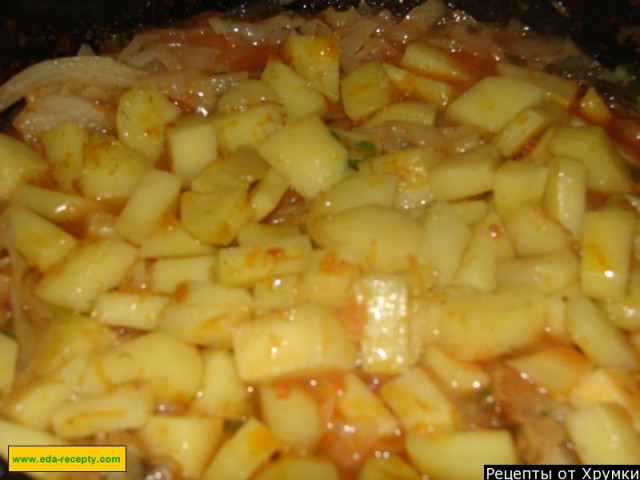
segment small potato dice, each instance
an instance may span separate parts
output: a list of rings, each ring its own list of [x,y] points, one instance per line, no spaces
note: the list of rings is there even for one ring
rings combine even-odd
[[[414,468],[401,458],[395,455],[380,457],[370,457],[362,467],[358,476],[358,480],[420,480],[422,477]]]
[[[586,170],[587,178],[587,187],[591,190],[605,193],[626,192],[631,191],[632,184],[628,167],[624,163],[613,142],[602,128],[591,126],[561,126],[556,129],[550,139],[548,147],[551,153],[557,156],[574,159],[582,163]]]
[[[217,104],[217,111],[224,114],[242,112],[254,107],[270,103],[277,104],[279,100],[278,95],[274,89],[268,84],[261,80],[247,78],[239,82],[224,92],[220,97]]]
[[[347,340],[346,333],[332,312],[311,304],[300,306],[290,312],[289,317],[278,314],[269,315],[241,325],[235,331],[233,337],[234,353],[240,376],[243,381],[263,383],[281,379],[312,376],[335,371],[345,371],[353,368],[355,359],[355,347]]]
[[[76,195],[29,185],[23,184],[16,189],[12,197],[12,201],[30,209],[47,219],[54,222],[77,221],[86,216],[93,206],[91,202],[80,196]]]
[[[159,318],[162,311],[169,302],[169,297],[164,295],[156,295],[145,292],[143,293],[129,293],[112,291],[102,293],[98,295],[92,315],[102,323],[109,326],[131,328],[141,330],[156,330]]]
[[[168,97],[161,93],[157,87],[148,84],[135,87],[124,93],[120,98],[116,119],[116,125],[119,139],[125,144],[143,154],[154,163],[163,151],[165,142],[165,125],[177,119],[181,112],[180,108],[173,104]]]
[[[146,424],[136,433],[153,456],[170,458],[177,463],[185,478],[200,478],[204,468],[223,437],[223,421],[219,418],[187,416],[153,415]]]
[[[218,259],[217,255],[213,254],[208,255],[188,256],[177,258],[164,258],[157,261],[152,265],[151,272],[151,286],[154,291],[164,293],[174,293],[180,285],[186,282],[206,282],[210,281],[214,278]]]
[[[170,217],[165,221],[161,220],[159,225],[141,242],[139,253],[140,258],[154,258],[177,257],[204,255],[213,253],[214,248],[205,244],[188,232],[179,221]]]
[[[421,365],[428,368],[431,373],[440,381],[442,385],[450,391],[464,393],[476,392],[488,387],[490,383],[490,378],[488,374],[481,365],[469,362],[462,361],[448,354],[441,349],[433,346],[428,346],[423,353]]]
[[[309,392],[299,385],[290,385],[283,382],[268,386],[260,386],[260,399],[263,418],[269,428],[285,445],[295,451],[306,452],[311,452],[325,433],[320,408],[316,400]]]
[[[295,70],[276,58],[270,58],[262,73],[261,80],[275,90],[279,99],[279,103],[283,105],[287,115],[287,121],[291,121],[309,115],[322,115],[326,112],[327,106],[325,99],[320,93],[308,85],[307,81],[298,74]]]
[[[505,220],[505,227],[512,242],[518,256],[547,254],[561,249],[570,247],[573,238],[562,225],[550,218],[545,210],[537,204],[525,204],[507,216]]]
[[[331,134],[329,130],[317,116],[308,116],[285,126],[269,137],[258,147],[258,151],[269,164],[288,180],[292,187],[305,198],[312,199],[321,192],[326,191],[338,183],[344,178],[346,171],[347,150]]]
[[[112,237],[98,240],[79,247],[56,268],[49,271],[35,286],[35,292],[38,297],[53,304],[83,312],[89,311],[97,295],[118,285],[125,277],[136,260],[136,249],[118,237]]]
[[[0,334],[0,395],[3,395],[11,390],[14,381],[16,370],[18,351],[18,344],[16,340],[6,335]]]
[[[253,216],[253,220],[257,222],[262,220],[270,214],[277,206],[289,188],[289,182],[275,168],[269,168],[267,173],[251,191],[249,200],[254,212]]]
[[[572,105],[579,90],[578,81],[547,73],[541,70],[521,67],[503,62],[497,63],[497,72],[501,75],[512,78],[526,81],[538,87],[544,91],[546,98],[563,108],[566,109]]]
[[[614,117],[605,101],[598,93],[594,87],[590,87],[581,99],[580,102],[580,111],[583,116],[594,124],[604,126],[612,122]]]
[[[76,183],[82,175],[82,168],[84,153],[84,149],[89,139],[89,135],[87,131],[72,123],[64,123],[53,128],[42,135],[41,140],[46,152],[46,156],[51,166],[51,171],[59,187],[66,192],[74,192],[76,189]]]
[[[447,109],[446,116],[449,120],[459,124],[471,126],[494,133],[501,130],[524,109],[539,104],[544,96],[544,92],[532,84],[522,80],[506,77],[485,77],[451,103]]]
[[[524,109],[512,120],[505,127],[495,138],[494,142],[498,147],[502,155],[506,157],[511,157],[522,151],[528,142],[536,139],[553,120],[557,119],[558,114],[554,115],[554,110],[537,107]]]
[[[282,447],[281,443],[265,425],[255,418],[250,418],[232,437],[223,444],[207,467],[201,480],[245,480]]]
[[[237,149],[244,146],[256,147],[267,137],[278,130],[282,125],[286,116],[285,108],[274,104],[266,104],[251,108],[241,112],[216,116],[215,120],[219,151],[223,153],[232,153]]]
[[[323,36],[299,35],[295,33],[290,33],[281,45],[281,53],[285,61],[291,65],[297,73],[310,83],[313,88],[332,102],[340,101],[340,64],[341,46],[335,37]]]
[[[493,182],[494,172],[500,160],[499,152],[496,147],[488,145],[476,148],[464,153],[456,155],[436,165],[430,172],[429,183],[435,199],[440,200],[457,200],[476,195],[489,191],[493,188]]]
[[[237,188],[248,189],[251,184],[262,179],[266,176],[269,169],[268,164],[264,161],[253,147],[246,146],[239,148],[229,155],[219,158],[215,161],[208,164],[204,169],[191,183],[191,189],[196,192],[205,192],[222,188]]]
[[[161,219],[176,203],[180,192],[181,180],[179,176],[162,170],[150,169],[143,175],[120,214],[116,223],[115,228],[118,233],[131,242],[138,245],[146,238],[159,223]]]
[[[189,184],[208,164],[216,159],[218,155],[215,122],[211,119],[196,115],[191,115],[180,119],[167,127],[167,139],[172,171],[182,178],[184,184]]]
[[[581,240],[582,244],[582,252],[580,276],[583,290],[588,295],[597,299],[603,299],[618,300],[624,298],[628,279],[631,259],[632,240],[634,233],[634,223],[635,215],[631,212],[620,209],[609,209],[589,212],[584,215]]]
[[[282,275],[286,275],[302,273],[307,267],[313,249],[308,235],[298,235],[260,245],[250,246],[231,247],[220,250],[218,265],[218,279],[223,284],[233,286],[252,286],[255,282]]]
[[[308,228],[311,236],[315,242],[324,247],[333,247],[350,245],[358,247],[364,254],[366,261],[382,272],[393,273],[407,269],[410,258],[416,256],[419,248],[422,229],[419,223],[406,213],[376,205],[368,205],[354,208],[333,215],[322,216],[309,221]]]
[[[453,428],[455,411],[454,406],[444,395],[434,381],[419,367],[413,367],[385,383],[380,387],[380,395],[386,404],[390,406],[399,419],[406,433],[419,432],[447,431]]]
[[[444,108],[457,94],[457,90],[452,86],[444,82],[411,73],[403,69],[384,62],[383,67],[392,85],[404,93],[412,95],[421,100],[434,105],[440,108]]]
[[[69,402],[59,408],[53,416],[52,425],[54,433],[60,437],[69,439],[87,437],[95,434],[121,430],[140,427],[146,423],[151,415],[153,405],[150,394],[144,389],[123,389],[99,395],[83,397],[75,401]]]
[[[8,200],[12,193],[21,183],[30,181],[41,177],[48,171],[48,165],[38,152],[16,139],[4,133],[0,133],[0,200]]]
[[[351,120],[358,121],[386,107],[392,103],[392,98],[391,83],[382,65],[378,62],[369,62],[344,77],[341,83],[341,88],[343,105],[346,114]]]
[[[577,283],[579,275],[579,261],[575,253],[567,247],[550,253],[523,257],[505,259],[498,264],[496,274],[498,287],[516,286],[534,288],[541,292],[550,294],[561,290]]]
[[[582,230],[582,226],[587,200],[587,174],[584,165],[578,160],[566,157],[554,157],[549,163],[549,173],[544,198],[544,204],[551,217],[555,219],[571,232],[574,239],[579,238]]]
[[[518,456],[514,442],[507,430],[486,430],[478,429],[470,432],[463,432],[436,434],[409,434],[406,438],[405,444],[410,459],[420,472],[428,475],[439,480],[483,480],[484,476],[484,464],[518,464]],[[461,461],[460,453],[464,451],[464,461]]]
[[[206,192],[186,192],[182,194],[180,202],[180,214],[183,225],[187,231],[206,244],[217,246],[229,245],[235,238],[240,227],[251,220],[253,214],[253,210],[249,203],[246,189],[228,188],[220,188]]]
[[[399,277],[380,275],[374,275],[360,278],[354,286],[355,303],[363,310],[365,321],[360,342],[362,370],[372,375],[379,375],[396,373],[405,370],[411,362],[409,347],[409,333],[407,317],[408,301],[408,290],[405,282]]]
[[[472,79],[471,75],[467,72],[465,67],[456,59],[454,55],[427,44],[415,42],[408,45],[400,61],[400,65],[412,71],[431,77],[448,82],[466,83]]]
[[[636,465],[640,464],[640,437],[631,424],[629,417],[620,406],[613,404],[586,406],[570,413],[566,420],[567,429],[581,461],[586,464],[619,464]]]
[[[6,212],[8,230],[12,240],[25,259],[28,265],[37,267],[40,271],[45,272],[55,265],[59,263],[73,250],[77,243],[75,238],[62,229],[25,208],[13,204]]]
[[[498,213],[503,217],[517,209],[525,203],[534,202],[541,202],[547,182],[549,169],[545,166],[519,161],[506,161],[499,166],[495,172],[494,177],[494,200]]]
[[[254,478],[256,480],[298,480],[302,479],[309,480],[339,480],[340,478],[337,468],[332,462],[312,457],[302,457],[284,456],[272,462],[265,468],[261,470]]]
[[[364,124],[367,126],[378,126],[388,122],[404,122],[415,123],[430,126],[434,125],[437,109],[434,105],[425,103],[404,101],[393,104],[376,114]]]

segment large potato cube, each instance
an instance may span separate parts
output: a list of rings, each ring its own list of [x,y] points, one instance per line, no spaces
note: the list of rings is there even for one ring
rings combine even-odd
[[[269,137],[258,147],[258,151],[269,164],[288,180],[294,189],[303,196],[310,199],[327,190],[338,183],[344,178],[346,171],[347,150],[331,134],[329,130],[317,116],[308,116],[285,126]]]
[[[266,104],[250,108],[245,111],[217,116],[215,120],[219,151],[225,153],[232,153],[237,149],[244,146],[256,147],[266,138],[280,128],[286,116],[284,108],[274,104]]]
[[[382,64],[373,61],[361,66],[342,79],[341,86],[343,105],[346,115],[354,121],[360,120],[378,111],[392,103],[392,97],[391,84],[389,79]]]
[[[494,174],[494,194],[493,199],[498,213],[503,217],[517,209],[523,204],[531,202],[541,202],[547,182],[548,172],[549,169],[545,166],[519,161],[506,161],[497,168]]]
[[[234,331],[233,342],[235,357],[241,379],[246,382],[268,382],[284,378],[306,377],[336,371],[345,371],[353,368],[355,359],[355,346],[348,341],[344,330],[332,312],[308,303],[292,310],[288,317],[277,314],[269,315],[241,325]]]
[[[544,204],[551,217],[555,219],[571,232],[574,239],[579,238],[582,230],[582,223],[587,201],[587,176],[586,169],[580,161],[572,158],[564,157],[554,157],[549,163],[549,173],[544,196]]]
[[[178,257],[204,255],[213,253],[214,247],[205,244],[188,232],[179,221],[174,218],[169,217],[165,217],[147,237],[140,243],[139,256],[142,258],[153,258]]]
[[[87,131],[72,123],[64,123],[53,128],[42,135],[41,141],[45,149],[46,155],[51,167],[51,171],[59,187],[63,190],[69,192],[74,192],[76,189],[75,184],[82,174],[82,167],[84,155],[84,148],[88,141],[89,135]]]
[[[204,169],[191,183],[191,189],[196,192],[205,192],[222,188],[233,188],[248,189],[253,183],[262,179],[266,176],[270,166],[264,161],[253,147],[246,146],[239,148],[232,153],[219,158],[215,161],[208,164]]]
[[[548,216],[547,212],[539,205],[527,204],[520,207],[505,218],[505,226],[517,254],[521,256],[547,254],[561,249],[570,247],[572,240],[570,233],[560,224]]]
[[[180,119],[167,127],[167,139],[171,162],[171,170],[183,179],[183,183],[187,184],[203,171],[206,166],[217,158],[218,154],[217,146],[216,127],[212,119],[196,115],[191,115]]]
[[[36,213],[53,222],[77,221],[85,217],[94,205],[88,200],[78,195],[48,189],[25,184],[23,184],[16,189],[12,197],[13,202],[19,204],[32,210]]]
[[[451,54],[428,44],[416,42],[408,45],[400,61],[400,65],[408,69],[421,74],[448,82],[452,82],[465,83],[473,79],[462,63],[461,63]]]
[[[143,330],[156,330],[161,312],[169,302],[169,297],[165,295],[156,295],[145,292],[141,293],[131,293],[112,291],[98,294],[92,315],[105,325]]]
[[[538,104],[544,98],[544,92],[532,84],[522,80],[506,77],[485,77],[460,96],[449,105],[446,112],[446,117],[456,123],[475,127],[495,133],[501,130],[524,109]]]
[[[33,180],[41,177],[48,171],[48,166],[44,159],[33,149],[16,139],[6,134],[0,133],[0,200],[7,200],[19,184]]]
[[[314,89],[323,95],[331,102],[336,102],[340,100],[340,62],[341,48],[337,39],[330,36],[321,36],[299,35],[295,33],[290,33],[281,46],[281,53],[285,61],[292,65],[295,71],[309,82]]]
[[[403,69],[387,63],[383,63],[383,68],[393,86],[402,92],[410,95],[441,108],[445,107],[457,94],[457,90],[452,86],[447,83],[437,80],[414,74]]]
[[[501,75],[526,81],[538,87],[544,91],[546,98],[563,108],[567,109],[573,102],[579,90],[579,86],[576,80],[569,79],[548,73],[538,69],[526,68],[502,62],[497,63],[497,72]]]
[[[154,291],[164,293],[174,293],[181,284],[188,282],[207,282],[212,280],[215,275],[218,258],[216,254],[207,254],[209,255],[188,256],[177,258],[165,258],[157,260],[151,267],[151,286]]]

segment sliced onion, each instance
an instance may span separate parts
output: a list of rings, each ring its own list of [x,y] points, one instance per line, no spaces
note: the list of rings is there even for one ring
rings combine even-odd
[[[41,62],[27,68],[13,77],[0,88],[0,111],[4,111],[8,107],[22,98],[28,93],[53,83],[66,82],[75,82],[100,86],[107,88],[112,87],[129,87],[144,73],[107,57],[75,56]]]

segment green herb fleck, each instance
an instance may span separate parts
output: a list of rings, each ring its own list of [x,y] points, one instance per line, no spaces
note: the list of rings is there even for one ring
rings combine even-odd
[[[636,169],[632,169],[634,170],[631,170],[631,176],[633,181],[636,182],[640,182],[640,170]]]
[[[14,332],[8,330],[4,330],[0,332],[1,333],[6,336],[15,339],[16,337],[16,336]]]
[[[351,158],[348,158],[347,163],[349,168],[355,171],[359,171],[360,168],[358,163],[359,161],[355,159]]]
[[[356,143],[356,147],[360,150],[364,158],[369,158],[375,156],[377,152],[376,146],[371,142],[364,140]]]
[[[235,432],[243,426],[245,422],[241,419],[225,419],[224,424],[224,430],[227,432],[233,433]]]
[[[332,130],[330,130],[330,132],[331,136],[337,140],[339,140],[339,136],[338,133]]]

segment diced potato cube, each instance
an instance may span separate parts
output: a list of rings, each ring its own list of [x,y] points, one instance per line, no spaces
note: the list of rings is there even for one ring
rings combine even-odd
[[[464,200],[450,204],[458,217],[465,223],[471,227],[487,216],[488,208],[488,203],[484,200],[477,199],[475,200]],[[494,193],[494,204],[495,202],[495,191]]]
[[[633,373],[624,370],[612,368],[598,368],[583,375],[571,391],[570,400],[572,405],[576,407],[583,407],[600,404],[618,404],[626,411],[631,418],[636,429],[640,428],[640,387],[634,377]]]
[[[150,167],[150,161],[141,153],[112,138],[93,135],[85,148],[85,158],[79,183],[84,196],[100,199],[129,197],[145,171]]]
[[[397,455],[392,455],[381,457],[370,457],[362,467],[358,476],[358,480],[420,480],[421,476],[414,468]]]
[[[204,371],[202,384],[198,394],[192,403],[194,409],[207,415],[225,418],[238,419],[248,416],[251,411],[251,399],[246,385],[240,380],[233,355],[229,351],[221,350],[205,350],[203,354],[204,360]]]
[[[181,285],[175,294],[177,298],[164,309],[159,320],[159,329],[167,332],[175,337],[197,345],[211,345],[228,348],[231,342],[231,330],[237,325],[248,320],[251,313],[253,300],[250,294],[244,289],[203,282],[193,282]]]
[[[17,188],[12,196],[12,201],[30,209],[47,219],[54,222],[77,221],[85,217],[92,207],[91,202],[81,196],[24,184]]]
[[[300,230],[297,226],[290,224],[274,224],[252,223],[247,223],[238,231],[237,241],[240,246],[254,246],[268,243],[284,239],[288,237],[295,236],[301,234]]]
[[[181,112],[180,108],[175,105],[156,87],[150,84],[145,84],[133,88],[124,93],[120,98],[116,118],[116,125],[119,139],[128,146],[142,153],[152,161],[156,161],[164,149],[166,124],[177,119]]]
[[[219,246],[229,245],[235,238],[240,227],[249,221],[253,215],[253,210],[249,202],[246,190],[234,188],[220,188],[206,192],[186,192],[182,194],[180,201],[180,214],[183,226],[188,231],[204,243]]]
[[[141,382],[148,386],[156,402],[186,403],[192,399],[202,384],[203,364],[202,356],[196,347],[186,344],[166,333],[157,331],[139,336],[118,346],[97,354],[92,361],[83,383],[83,388],[86,393],[100,393],[114,386],[134,382]]]
[[[24,386],[15,389],[4,397],[0,409],[0,413],[3,417],[13,420],[30,427],[45,430],[50,427],[52,418],[59,408],[70,400],[87,366],[88,356],[84,354],[71,360],[54,371],[38,378]]]
[[[310,480],[339,480],[340,476],[335,465],[329,461],[311,457],[300,457],[284,456],[272,462],[255,476],[255,480],[297,480],[301,479]]]
[[[441,108],[445,107],[457,94],[457,90],[447,83],[411,73],[403,69],[384,62],[383,67],[392,85],[402,91],[403,93],[412,95],[421,100],[435,105]]]
[[[507,430],[485,430],[479,429],[469,432],[434,434],[409,434],[404,442],[410,459],[420,472],[428,475],[439,480],[482,480],[484,476],[484,464],[518,464],[518,456],[514,442]],[[460,452],[464,452],[464,462],[460,458]]]
[[[549,217],[547,213],[541,206],[534,204],[525,204],[514,211],[505,218],[505,226],[517,254],[524,256],[545,254],[570,247],[572,238],[568,231],[561,225]]]
[[[311,236],[316,243],[324,247],[331,247],[351,245],[359,248],[363,253],[367,261],[375,268],[388,273],[393,273],[408,269],[410,258],[416,256],[419,248],[422,229],[419,223],[406,213],[376,205],[367,205],[361,207],[353,208],[334,215],[322,216],[310,219],[308,223],[308,228]]]
[[[217,104],[217,111],[221,113],[235,113],[245,111],[250,108],[270,103],[278,103],[279,100],[278,95],[273,88],[263,81],[250,78],[246,78],[238,82],[233,86],[224,91],[220,97]]]
[[[546,321],[547,310],[543,296],[534,292],[514,290],[501,290],[493,293],[481,294],[465,294],[450,297],[442,303],[443,314],[437,326],[439,330],[438,343],[445,350],[462,360],[481,360],[504,354],[535,343],[543,333]]]
[[[381,63],[372,61],[361,66],[342,79],[341,84],[342,100],[345,113],[352,120],[357,121],[366,117],[391,104],[392,100],[391,83]]]
[[[282,447],[281,443],[265,425],[254,418],[250,418],[232,437],[223,444],[207,467],[201,480],[243,480],[247,479],[276,452]]]
[[[579,260],[575,253],[568,248],[564,248],[550,253],[516,258],[506,259],[498,263],[496,275],[498,287],[518,286],[534,288],[543,293],[553,293],[575,284],[578,280],[579,268]]]
[[[98,239],[94,242],[81,246],[68,256],[65,261],[47,273],[35,286],[35,292],[38,297],[52,304],[84,312],[89,311],[97,295],[120,284],[125,277],[136,260],[136,249],[121,239],[116,237]]]
[[[266,174],[255,187],[251,190],[249,202],[253,210],[253,220],[257,222],[268,216],[278,205],[280,201],[289,188],[289,183],[286,178],[279,173],[275,168],[270,168]]]
[[[270,166],[264,161],[253,147],[247,146],[237,148],[233,153],[220,158],[215,161],[208,164],[204,169],[191,183],[191,189],[196,192],[205,192],[222,188],[237,188],[247,190],[253,183],[262,179],[266,176]]]
[[[257,281],[282,275],[302,273],[307,267],[311,255],[312,247],[309,237],[305,235],[298,235],[271,242],[254,246],[229,247],[221,250],[219,254],[218,269],[218,279],[223,284],[233,286],[251,286]]]
[[[588,212],[584,216],[581,239],[582,243],[581,269],[580,274],[583,289],[586,294],[597,299],[609,299],[614,300],[623,298],[629,276],[630,262],[635,217],[633,213],[622,209],[610,209]]]
[[[575,159],[582,163],[586,170],[587,187],[591,190],[607,193],[622,192],[630,192],[632,185],[629,170],[625,165],[613,142],[602,128],[590,126],[563,126],[557,128],[550,140],[548,147],[550,152],[555,155]]]
[[[327,105],[323,96],[308,84],[306,80],[298,74],[295,70],[276,58],[270,58],[262,72],[261,80],[274,89],[278,95],[279,103],[283,105],[289,121],[310,115],[323,115],[327,109]]]
[[[506,157],[511,157],[522,151],[527,143],[537,138],[554,119],[547,109],[536,107],[523,109],[514,119],[510,121],[494,140],[499,149],[501,154]]]
[[[311,256],[309,265],[302,276],[298,290],[300,298],[330,307],[340,307],[348,297],[352,284],[362,275],[362,253],[355,247],[337,247],[335,248],[323,248],[314,250]]]
[[[459,124],[471,126],[494,133],[501,130],[524,109],[539,104],[544,96],[544,92],[532,84],[522,80],[506,77],[485,77],[460,96],[449,105],[446,112],[446,116],[449,120]]]
[[[602,303],[601,305],[606,313],[608,318],[614,325],[623,330],[628,331],[640,331],[640,282],[638,284],[636,274],[630,278],[625,297],[620,300],[608,300]]]
[[[144,173],[120,214],[115,226],[116,231],[125,238],[135,244],[140,244],[151,232],[161,219],[176,203],[180,191],[181,179],[176,175],[165,171],[154,169],[150,169]]]
[[[301,386],[288,384],[284,382],[279,384],[260,386],[260,393],[261,409],[264,421],[276,437],[285,445],[295,451],[310,452],[323,436],[324,428],[320,407],[311,394]]]
[[[631,424],[630,419],[619,405],[612,404],[586,406],[570,413],[566,420],[567,429],[581,461],[586,464],[621,464],[636,465],[640,463],[640,437]]]
[[[222,439],[223,433],[223,421],[219,418],[188,416],[153,415],[143,427],[137,432],[151,456],[170,458],[176,462],[183,476],[187,478],[200,478],[205,467],[211,456]]]
[[[436,47],[423,43],[416,42],[408,45],[400,61],[400,65],[412,71],[431,77],[448,82],[469,82],[472,78],[462,63],[457,60],[455,56]]]
[[[286,114],[283,107],[273,104],[266,104],[251,108],[241,112],[217,116],[215,120],[219,151],[225,153],[230,153],[243,146],[257,147],[263,140],[280,128],[284,121]]]
[[[497,70],[499,74],[516,79],[527,81],[543,90],[547,98],[563,108],[568,108],[573,102],[578,92],[579,88],[578,83],[574,80],[547,73],[538,69],[531,69],[500,62],[497,66]]]
[[[174,293],[180,284],[193,281],[204,282],[210,281],[214,278],[218,259],[216,254],[189,257],[160,259],[153,264],[151,272],[151,286],[154,291],[164,293]]]
[[[455,408],[443,394],[433,380],[419,367],[413,367],[380,386],[380,396],[391,408],[399,419],[405,431],[409,434],[416,432],[448,431],[454,427]]]
[[[399,277],[384,275],[365,276],[354,284],[355,301],[359,307],[363,309],[365,321],[360,342],[362,369],[366,372],[373,375],[390,374],[400,372],[406,369],[411,363],[409,348],[409,334],[407,318],[408,289],[405,282]]]
[[[98,294],[92,315],[105,325],[143,330],[156,330],[161,312],[169,302],[169,297],[164,295],[158,295],[146,293],[129,293],[112,291]]]
[[[261,280],[255,283],[254,288],[254,302],[256,314],[260,315],[265,314],[273,310],[279,310],[293,308],[298,300],[299,284],[299,275],[284,275],[268,279]]]
[[[7,200],[18,186],[22,183],[37,179],[43,176],[48,171],[48,166],[45,160],[35,150],[16,139],[4,133],[0,133],[0,200]]]
[[[212,119],[196,115],[192,115],[181,118],[167,127],[166,132],[169,152],[171,159],[171,170],[183,179],[183,183],[187,184],[203,171],[206,166],[217,158],[218,154],[217,147],[216,126]]]
[[[52,420],[53,430],[57,436],[64,438],[81,438],[101,433],[141,427],[149,420],[153,407],[151,396],[145,389],[129,388],[93,396],[86,396],[61,406],[54,414]]]
[[[44,272],[62,261],[75,247],[77,243],[75,238],[67,232],[39,216],[26,208],[13,204],[6,213],[8,231],[14,244],[29,266],[34,266]]]
[[[499,153],[496,147],[488,145],[473,149],[469,151],[455,156],[437,165],[431,170],[429,180],[434,197],[438,200],[456,200],[477,195],[489,191],[493,188],[493,183],[494,172],[500,159]]]
[[[372,425],[372,433],[379,437],[391,437],[399,426],[398,420],[376,394],[374,394],[362,380],[352,372],[343,376],[344,387],[338,397],[336,407],[341,416],[355,425]]]
[[[564,399],[573,387],[590,368],[590,363],[586,357],[573,348],[562,346],[550,346],[536,352],[508,359],[506,363],[512,368],[552,394]]]
[[[141,242],[139,252],[140,258],[151,258],[178,257],[204,255],[213,253],[215,249],[212,247],[203,243],[187,231],[178,220],[170,217],[161,220],[154,230]]]
[[[580,113],[590,121],[598,125],[608,125],[613,119],[613,115],[605,102],[594,87],[590,87],[580,101]]]
[[[403,122],[416,123],[429,126],[433,126],[435,121],[437,110],[435,106],[427,103],[403,101],[390,105],[365,122],[365,126],[378,126],[388,122]]]
[[[480,365],[469,362],[462,361],[448,354],[441,349],[434,346],[428,346],[424,351],[421,364],[428,368],[446,388],[455,392],[468,393],[481,390],[488,387],[490,383],[490,378],[486,371]]]
[[[340,100],[340,62],[341,48],[337,39],[330,36],[321,36],[299,35],[295,33],[290,33],[280,47],[284,60],[291,64],[295,71],[309,82],[314,89],[323,95],[331,102],[336,102]]]
[[[283,378],[305,377],[335,371],[345,371],[353,368],[355,359],[355,347],[347,340],[346,333],[332,312],[307,303],[291,311],[288,318],[275,314],[269,315],[241,325],[233,333],[233,343],[235,357],[241,379],[246,382],[268,382]]]
[[[498,213],[503,217],[517,209],[525,203],[534,202],[541,202],[547,182],[548,172],[548,167],[520,161],[506,161],[499,166],[495,172],[494,177],[494,200]]]
[[[423,235],[417,257],[418,261],[433,271],[439,285],[447,285],[452,281],[460,263],[468,242],[471,236],[471,230],[464,222],[459,219],[451,205],[445,202],[437,202],[426,208]]]
[[[571,232],[574,239],[580,238],[584,213],[586,209],[586,201],[587,177],[586,170],[582,163],[578,160],[566,157],[554,157],[549,163],[549,173],[544,198],[544,205],[552,218],[561,223],[565,228]]]
[[[300,119],[283,127],[264,141],[258,148],[259,152],[266,161],[284,177],[288,180],[292,187],[305,198],[313,198],[321,192],[328,190],[344,178],[346,171],[347,150],[335,139],[319,117],[309,116]]]
[[[18,352],[18,344],[16,340],[6,335],[0,334],[0,395],[4,395],[12,389],[13,383],[15,378]]]
[[[51,171],[59,187],[63,190],[69,192],[74,192],[76,189],[76,183],[80,178],[82,174],[82,168],[84,153],[84,148],[88,141],[89,135],[87,131],[72,123],[63,123],[44,133],[40,139],[45,149],[46,156],[51,166]]]
[[[612,324],[607,320],[595,304],[586,297],[578,297],[569,301],[567,308],[568,324],[568,330],[573,343],[579,347],[596,365],[615,367],[631,370],[637,369],[640,364],[636,353],[626,337]]]

